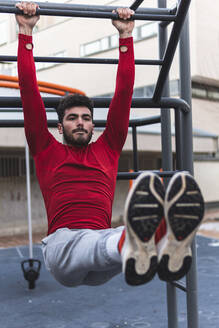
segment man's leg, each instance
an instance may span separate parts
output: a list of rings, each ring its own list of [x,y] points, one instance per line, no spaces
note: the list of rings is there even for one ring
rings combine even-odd
[[[59,229],[53,234],[43,239],[43,252],[46,265],[49,270],[58,281],[64,285],[69,286],[75,286],[83,284],[92,285],[102,284],[120,272],[123,264],[123,269],[127,283],[134,285],[138,285],[147,282],[152,279],[157,270],[157,254],[155,240],[156,230],[160,223],[163,216],[164,188],[162,183],[159,177],[152,173],[143,173],[136,180],[128,195],[125,208],[125,227],[119,227],[115,229],[97,230],[84,229],[80,230]]]
[[[71,287],[85,284],[86,285],[96,285],[103,284],[117,274],[121,272],[121,257],[118,251],[118,244],[123,227],[119,227],[115,229],[93,230],[87,229],[75,230],[71,230],[67,228],[57,230],[56,232],[42,240],[44,260],[47,268],[55,278],[58,281],[63,285]]]
[[[158,275],[161,280],[170,281],[179,280],[189,271],[192,260],[191,243],[202,221],[204,214],[204,201],[200,190],[196,182],[193,177],[185,172],[181,172],[174,175],[170,181],[166,192],[164,205],[165,211],[165,216],[167,229],[167,233],[160,240],[158,244],[158,252],[159,260]]]
[[[75,286],[83,284],[96,285],[104,283],[121,271],[122,264],[126,282],[131,285],[139,285],[150,281],[158,271],[160,279],[167,281],[178,280],[188,272],[191,264],[191,252],[190,245],[203,217],[204,209],[204,202],[199,188],[192,176],[182,172],[174,175],[169,184],[164,201],[164,187],[159,177],[152,173],[142,173],[136,180],[127,197],[124,214],[125,228],[121,227],[116,229],[96,230],[83,229],[77,230],[61,229],[43,240],[43,252],[47,267],[58,281],[67,286]],[[165,206],[166,223],[163,219]]]
[[[203,218],[204,210],[204,201],[200,189],[192,176],[185,172],[181,172],[174,175],[169,184],[166,193],[164,202],[164,187],[159,177],[152,173],[142,173],[136,180],[127,198],[124,217],[126,228],[120,239],[119,247],[122,257],[123,266],[126,282],[131,285],[139,285],[148,282],[153,278],[157,271],[161,280],[170,281],[177,280],[183,277],[189,270],[192,261],[191,244],[194,237]],[[165,222],[163,217],[165,214]]]
[[[123,270],[126,282],[131,285],[139,285],[148,282],[153,278],[157,271],[158,260],[157,259],[157,251],[155,241],[156,231],[164,215],[163,209],[164,201],[164,188],[161,179],[156,175],[150,172],[144,172],[135,181],[132,188],[130,190],[125,204],[124,217],[125,229],[119,243],[119,249],[121,253],[123,265]]]

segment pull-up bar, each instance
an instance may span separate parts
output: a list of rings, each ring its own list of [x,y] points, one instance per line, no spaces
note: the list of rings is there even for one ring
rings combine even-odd
[[[131,106],[133,108],[165,108],[163,109],[172,108],[181,110],[185,113],[188,113],[190,111],[190,107],[187,102],[182,99],[178,98],[174,98],[162,97],[158,102],[154,102],[153,98],[133,98]],[[22,103],[20,97],[0,97],[0,108],[22,108]],[[111,98],[101,97],[94,97],[90,99],[92,99],[94,103],[94,108],[108,108],[111,102]],[[43,97],[42,99],[46,108],[55,108],[58,106],[60,98],[58,97]]]
[[[129,127],[136,127],[149,125],[156,124],[161,122],[161,118],[160,115],[159,115],[151,117],[134,119],[130,119],[129,123]],[[24,120],[22,119],[0,119],[0,127],[12,127],[10,128],[19,127],[24,127]],[[94,120],[95,127],[98,128],[102,128],[106,126],[106,120]],[[58,123],[57,119],[47,119],[47,121],[48,127],[53,128],[57,128],[57,123]],[[18,112],[22,113],[22,110]]]
[[[58,16],[76,17],[97,18],[102,18],[117,19],[119,14],[103,10],[108,7],[106,5],[100,12],[97,7],[95,12],[91,6],[87,6],[81,7],[83,6],[73,7],[67,9],[60,4],[59,7],[50,7],[43,5],[39,2],[40,8],[36,10],[37,15]],[[132,16],[132,19],[137,20],[163,21],[174,21],[175,16],[169,11],[169,15],[165,15],[159,14],[155,15],[150,13],[137,13]],[[22,14],[22,11],[15,7],[16,2],[0,1],[0,13],[7,13]],[[131,5],[130,9],[137,10],[140,5],[144,0],[137,0]]]
[[[110,12],[111,14],[114,9],[115,11],[117,7],[111,6],[88,5],[69,4],[63,3],[56,3],[40,2],[36,1],[37,5],[38,4],[41,9],[51,9],[66,10],[87,11],[106,12]],[[133,6],[136,6],[134,2],[130,9],[137,10],[138,15],[139,14],[158,14],[162,15],[175,14],[176,9],[156,8],[141,8],[133,9]],[[0,6],[4,6],[15,7],[16,1],[0,0]],[[137,5],[138,6],[140,5],[140,1]]]
[[[62,57],[34,57],[34,61],[37,62],[43,62],[64,63],[73,63],[92,64],[118,64],[118,59],[106,58],[82,58]],[[135,62],[136,65],[162,65],[164,61],[160,60],[154,60],[136,59]],[[17,56],[12,56],[0,55],[0,62],[16,62],[17,60]]]
[[[68,17],[94,18],[107,19],[118,19],[118,14],[116,13],[100,12],[88,11],[84,11],[53,9],[37,9],[36,14],[38,15]],[[132,17],[133,20],[138,20],[159,21],[175,21],[175,16],[173,15],[163,15],[141,14],[134,14]],[[17,8],[8,6],[1,6],[0,9],[0,13],[18,14],[22,14],[23,12]]]

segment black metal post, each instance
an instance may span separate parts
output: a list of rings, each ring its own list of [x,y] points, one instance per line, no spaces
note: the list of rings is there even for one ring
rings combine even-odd
[[[130,7],[130,9],[134,10],[135,12],[144,0],[135,0],[134,2]]]
[[[162,153],[162,167],[164,171],[168,170],[172,170],[172,161],[173,163],[172,154],[171,126],[170,110],[168,108],[165,112],[161,110],[161,131]],[[178,328],[177,307],[177,302],[176,287],[173,285],[168,283],[166,284],[167,296],[167,302],[168,324],[168,328]],[[159,54],[160,58],[163,58],[168,41],[167,30],[167,25],[163,25],[159,24]],[[163,93],[166,97],[170,97],[169,83],[169,79],[167,75],[167,79],[163,89]],[[166,7],[166,0],[158,0],[158,4],[159,8]],[[165,179],[164,182],[167,187],[169,179]]]
[[[153,98],[155,102],[159,100],[161,97],[164,85],[168,75],[177,46],[180,34],[186,15],[188,11],[191,0],[182,0],[184,1],[180,1],[179,6],[176,17],[178,17],[177,18],[174,25],[173,26],[171,34],[168,45],[166,50],[165,55],[163,60],[164,62],[160,71],[155,89],[154,91]]]
[[[170,111],[168,108],[164,111],[161,111],[161,126],[162,148],[162,167],[164,170],[169,169],[167,170],[172,170],[172,151],[171,130],[171,126]],[[163,58],[167,44],[168,40],[167,39],[167,31],[165,27],[161,26],[159,26],[159,54],[160,58]],[[166,98],[170,96],[169,83],[168,75],[167,78],[166,82],[164,86],[163,94]],[[166,7],[166,0],[158,0],[158,6],[161,7]]]
[[[138,157],[137,140],[137,130],[136,126],[133,126],[132,129],[132,134],[133,150],[133,167],[135,172],[138,172],[139,168]]]
[[[176,169],[181,170],[183,169],[183,138],[182,133],[183,129],[182,122],[182,115],[181,111],[177,110],[175,110],[175,139],[176,157]]]
[[[191,76],[190,63],[189,20],[188,16],[187,16],[182,32],[180,43],[180,64],[181,86],[181,97],[187,101],[191,105]],[[198,310],[197,279],[197,260],[195,240],[194,240],[192,245],[192,249],[193,257],[192,265],[186,279],[187,289],[187,309],[188,317],[187,315],[188,328],[198,328],[199,326]],[[182,116],[182,122],[183,158],[183,168],[193,174],[193,146],[192,115],[191,111],[187,114]]]

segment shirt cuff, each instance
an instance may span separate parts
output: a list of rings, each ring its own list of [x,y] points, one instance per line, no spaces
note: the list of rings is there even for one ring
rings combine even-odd
[[[32,36],[21,34],[19,32],[18,38],[19,36],[19,41],[23,44],[27,51],[28,49],[29,51],[33,49]]]
[[[129,37],[127,38],[119,38],[119,46],[128,46],[132,44],[133,42],[133,37]]]
[[[27,41],[25,42],[29,43],[32,43],[32,36],[27,35],[23,34],[18,33],[20,34],[18,36],[19,40]]]
[[[125,53],[127,52],[129,48],[133,46],[133,37],[130,37],[126,38],[120,38],[119,41],[119,47],[120,53]]]

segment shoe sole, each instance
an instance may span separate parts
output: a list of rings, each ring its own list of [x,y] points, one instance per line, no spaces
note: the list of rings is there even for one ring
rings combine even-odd
[[[154,238],[156,230],[164,214],[163,212],[164,194],[164,187],[159,177],[154,174],[145,172],[138,177],[129,193],[125,206],[124,217],[126,228],[126,238],[128,241],[129,249],[126,257],[124,270],[126,282],[130,285],[138,285],[143,284],[151,280],[157,271],[157,267],[158,263],[157,258],[157,253]]]
[[[158,274],[160,279],[169,282],[179,280],[186,274],[187,274],[191,266],[192,260],[191,244],[197,230],[203,218],[204,212],[204,201],[200,189],[191,175],[180,172],[174,175],[174,176],[171,180],[166,192],[165,203],[165,216],[167,227],[167,233],[165,242],[159,253],[159,259]]]

